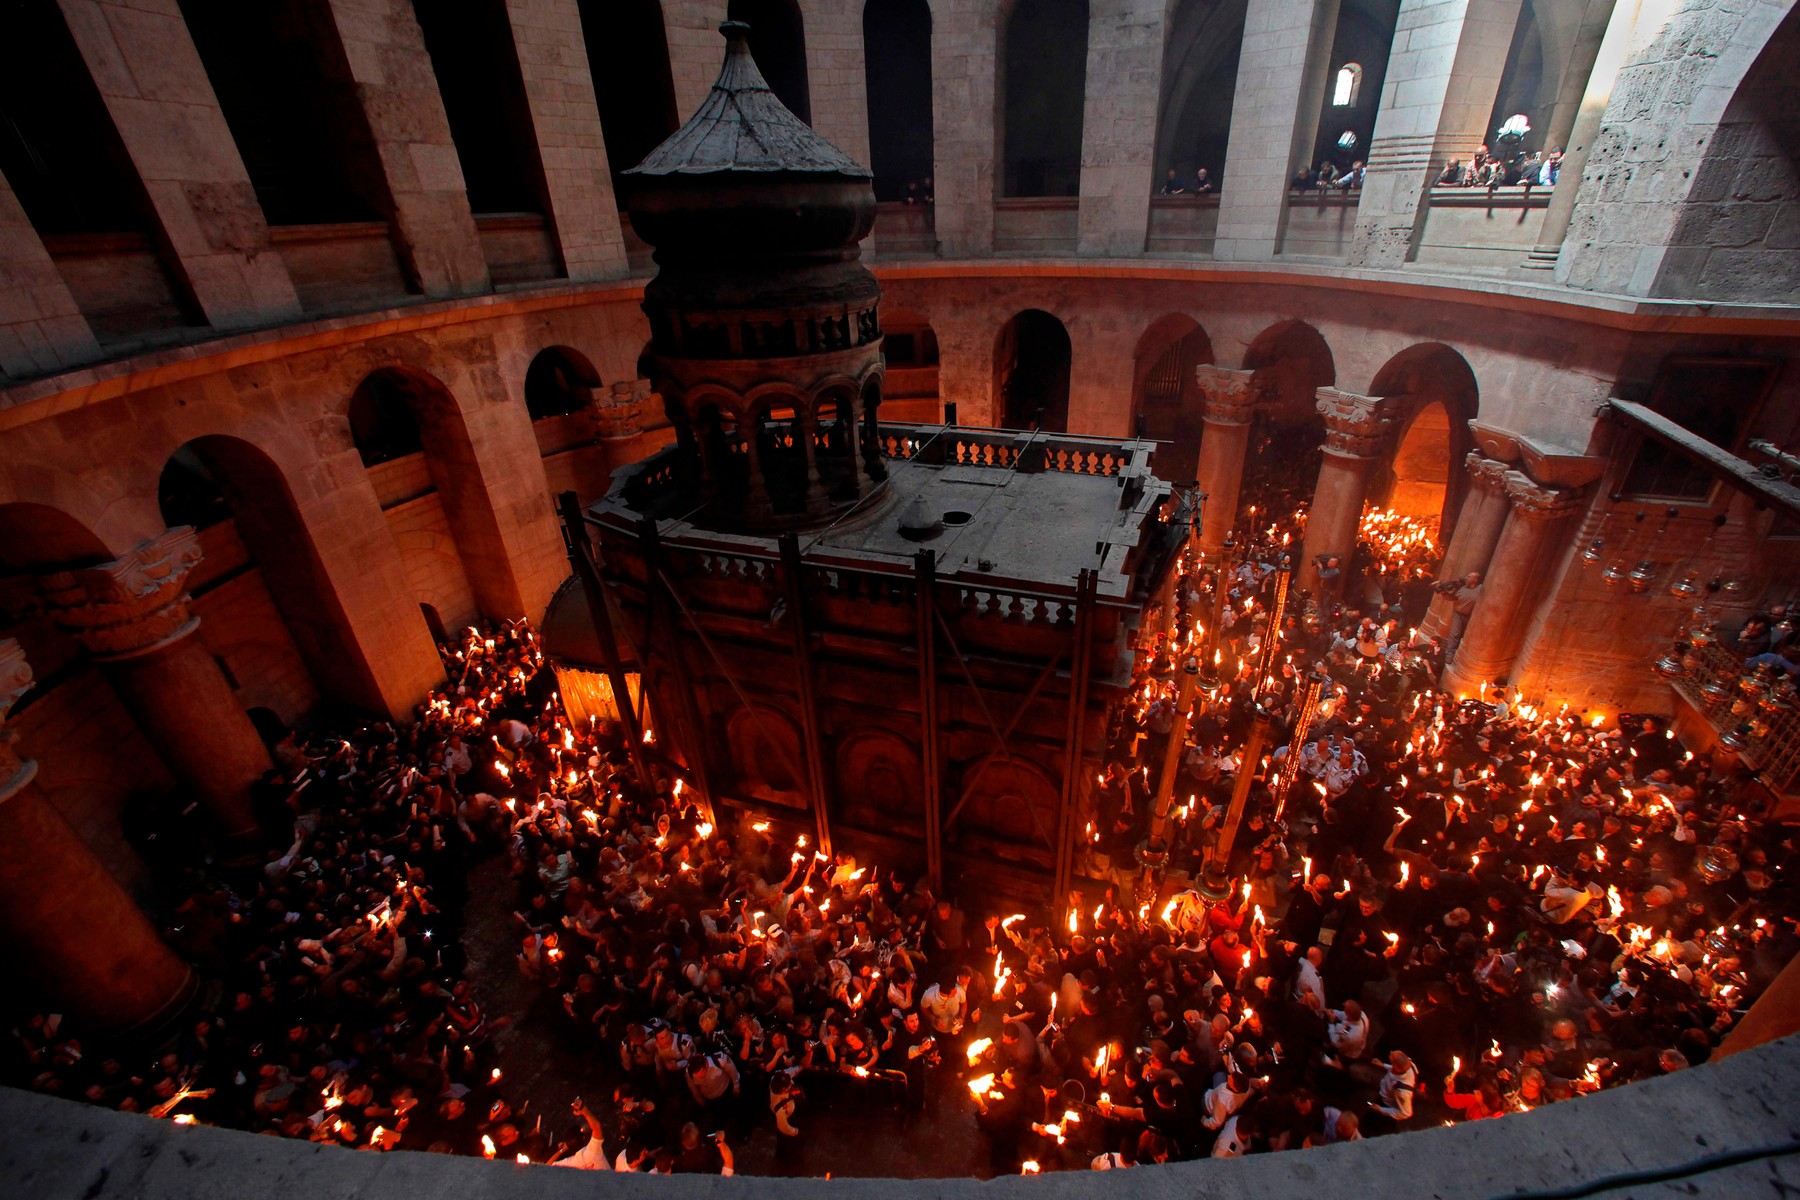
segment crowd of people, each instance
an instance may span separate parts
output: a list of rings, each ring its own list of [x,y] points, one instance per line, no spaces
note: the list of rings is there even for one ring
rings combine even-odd
[[[1193,196],[1198,197],[1218,194],[1218,186],[1215,178],[1206,167],[1199,167],[1191,177],[1185,177],[1175,168],[1168,169],[1164,182],[1159,191],[1159,195],[1168,197],[1179,196]]]
[[[1560,174],[1563,152],[1558,147],[1541,156],[1536,150],[1518,154],[1510,158],[1495,156],[1486,144],[1480,146],[1466,163],[1460,159],[1451,159],[1436,181],[1437,186],[1497,188],[1501,186],[1554,187]]]
[[[1082,889],[1049,908],[1012,913],[994,897],[935,895],[922,881],[809,844],[806,832],[750,813],[715,813],[668,761],[632,755],[618,726],[568,717],[533,631],[522,623],[443,646],[448,681],[407,722],[283,741],[260,803],[278,843],[258,862],[193,867],[170,936],[211,982],[206,1008],[146,1060],[84,1052],[80,1032],[41,1016],[15,1030],[10,1078],[24,1085],[121,1109],[369,1150],[418,1149],[588,1168],[730,1174],[747,1138],[773,1135],[776,1170],[805,1173],[809,1120],[823,1100],[914,1120],[973,1119],[986,1135],[992,1172],[1101,1168],[1299,1148],[1442,1122],[1495,1117],[1699,1063],[1796,948],[1791,836],[1652,718],[1537,709],[1502,687],[1460,700],[1436,689],[1441,646],[1417,632],[1429,539],[1389,516],[1370,523],[1333,601],[1291,592],[1275,615],[1299,525],[1251,511],[1227,557],[1190,557],[1139,653],[1130,699],[1116,709],[1081,858]],[[609,1085],[547,1113],[511,1096],[499,1034],[516,1014],[492,1012],[469,979],[464,919],[472,864],[504,854],[516,884],[517,970],[557,1002],[565,1040]],[[1184,722],[1175,707],[1181,659],[1214,645],[1223,685]],[[1238,775],[1253,777],[1230,852],[1217,847]],[[1210,856],[1224,862],[1230,894],[1210,902],[1194,883]],[[1173,761],[1169,812],[1158,819],[1159,771]]]

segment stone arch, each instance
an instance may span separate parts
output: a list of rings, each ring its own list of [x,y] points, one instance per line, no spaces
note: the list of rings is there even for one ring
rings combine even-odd
[[[532,360],[525,374],[523,389],[528,411],[533,421],[581,412],[590,408],[593,401],[593,390],[603,386],[600,375],[586,355],[569,347],[557,345],[541,350]]]
[[[615,196],[621,195],[620,174],[637,164],[679,127],[680,117],[674,89],[664,16],[659,0],[578,0],[578,7]]]
[[[1162,86],[1158,112],[1156,162],[1160,173],[1174,168],[1184,183],[1191,183],[1198,168],[1207,168],[1215,189],[1219,188],[1227,147],[1247,0],[1176,0],[1169,23],[1163,61]]]
[[[750,26],[749,43],[756,64],[776,96],[796,116],[808,124],[812,123],[807,55],[803,16],[797,0],[729,0],[728,20],[745,22]]]
[[[994,396],[1001,413],[1001,427],[1065,432],[1067,428],[1073,344],[1064,321],[1041,309],[1031,308],[1017,313],[1004,325],[997,336],[994,360]]]
[[[747,707],[739,704],[727,720],[726,737],[731,763],[740,795],[803,810],[807,806],[802,736],[797,723],[786,714],[766,704]]]
[[[975,762],[964,772],[960,800],[961,813],[955,831],[957,841],[981,852],[991,851],[1003,859],[1038,866],[1049,866],[1054,859],[1051,851],[1061,798],[1061,783],[1052,773],[1025,759],[994,754]]]
[[[942,419],[940,375],[940,349],[936,331],[926,316],[910,309],[882,313],[884,371],[883,400],[897,420],[915,420],[932,423]]]
[[[861,13],[871,166],[877,200],[883,201],[922,200],[920,185],[933,174],[934,153],[931,58],[932,16],[928,0],[866,0]]]
[[[1078,196],[1084,113],[1089,12],[1088,0],[1016,0],[1010,12],[1003,15],[998,60],[1002,72],[996,88],[1000,108],[1001,196]]]
[[[108,547],[79,519],[53,506],[27,500],[0,504],[0,575],[49,572],[102,562],[114,557]]]
[[[835,759],[838,804],[835,819],[851,827],[900,838],[919,838],[925,833],[920,799],[924,791],[923,766],[918,746],[890,729],[868,726],[852,730],[837,741]]]
[[[1158,477],[1183,484],[1195,479],[1203,424],[1203,404],[1193,368],[1214,361],[1210,338],[1198,322],[1183,314],[1169,314],[1154,320],[1141,336],[1134,351],[1132,414],[1134,434],[1160,441],[1151,464]]]
[[[228,552],[224,536],[241,545],[242,564],[257,571],[287,639],[286,643],[264,622],[256,639],[270,666],[278,660],[287,670],[304,673],[320,698],[352,708],[380,712],[388,708],[368,659],[319,556],[317,542],[282,468],[263,449],[240,437],[208,433],[184,443],[170,455],[158,483],[170,504],[193,504],[197,478],[216,492],[230,523],[214,522],[222,537],[202,540],[215,554]],[[301,715],[291,702],[269,704],[290,721]],[[176,492],[172,472],[184,490]]]
[[[1315,327],[1299,319],[1286,319],[1258,333],[1245,353],[1244,368],[1253,372],[1266,397],[1254,420],[1241,497],[1242,506],[1255,505],[1261,513],[1288,514],[1312,496],[1322,456],[1325,426],[1315,407],[1317,389],[1336,383],[1336,363],[1328,343]]]
[[[400,402],[417,422],[425,475],[412,481],[410,495],[403,479],[399,492],[383,487],[407,465],[402,458],[373,482],[390,512],[430,491],[436,492],[465,574],[467,591],[480,615],[496,621],[524,615],[524,603],[492,500],[461,405],[446,385],[434,375],[414,367],[383,367],[364,378],[351,397],[351,414],[375,396],[383,410],[391,413]]]
[[[1439,546],[1446,544],[1467,489],[1467,474],[1460,466],[1474,442],[1468,423],[1478,415],[1479,388],[1472,370],[1459,352],[1441,343],[1421,343],[1399,351],[1376,374],[1369,393],[1395,402],[1396,434],[1392,449],[1371,480],[1369,495],[1372,504],[1398,507],[1402,501],[1408,514],[1437,520]]]

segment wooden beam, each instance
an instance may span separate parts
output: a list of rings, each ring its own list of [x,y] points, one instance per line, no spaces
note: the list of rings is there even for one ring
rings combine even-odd
[[[1699,464],[1725,483],[1792,517],[1800,518],[1800,490],[1777,475],[1767,475],[1756,465],[1712,443],[1641,404],[1614,398],[1607,401],[1605,406],[1629,425]]]

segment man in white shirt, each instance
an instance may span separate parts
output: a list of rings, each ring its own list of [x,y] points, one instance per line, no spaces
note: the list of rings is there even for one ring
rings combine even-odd
[[[1365,1055],[1370,1031],[1370,1021],[1356,1000],[1346,1000],[1343,1009],[1330,1011],[1329,1017],[1328,1038],[1335,1053],[1325,1056],[1326,1065],[1337,1067],[1359,1060]]]
[[[1417,1076],[1416,1067],[1404,1052],[1395,1049],[1382,1065],[1383,1073],[1379,1086],[1379,1101],[1375,1110],[1398,1123],[1410,1119],[1413,1114],[1413,1101]]]
[[[578,1098],[571,1105],[571,1110],[585,1121],[590,1131],[590,1138],[582,1148],[567,1156],[553,1161],[550,1165],[585,1170],[611,1170],[610,1164],[604,1149],[602,1131],[599,1121],[585,1106],[582,1100]]]
[[[1248,1081],[1241,1072],[1228,1069],[1225,1080],[1207,1091],[1203,1098],[1203,1125],[1210,1130],[1219,1130],[1251,1099],[1251,1090]]]
[[[953,987],[946,988],[940,983],[935,983],[926,990],[920,1001],[920,1009],[926,1021],[938,1034],[947,1036],[960,1033],[969,1009],[967,987],[973,976],[966,967],[958,971]]]
[[[1309,948],[1299,964],[1293,992],[1295,1000],[1303,1000],[1309,994],[1315,998],[1317,1011],[1324,1011],[1326,1007],[1326,997],[1320,969],[1324,959],[1324,951],[1319,945]]]

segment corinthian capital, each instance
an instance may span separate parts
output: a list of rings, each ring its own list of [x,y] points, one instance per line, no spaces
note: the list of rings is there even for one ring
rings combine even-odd
[[[75,636],[91,654],[102,659],[130,657],[152,651],[185,636],[198,626],[198,618],[189,614],[185,580],[203,555],[194,528],[182,525],[144,543],[113,562],[47,575],[42,584],[56,621]]]
[[[1507,470],[1505,474],[1505,492],[1512,506],[1513,514],[1523,519],[1549,521],[1571,514],[1580,508],[1582,490],[1550,486],[1538,483],[1519,470]]]
[[[33,676],[22,646],[15,639],[0,639],[0,800],[4,800],[31,779],[36,765],[22,760],[14,748],[17,733],[5,726],[6,717],[11,708],[32,686]]]
[[[1492,494],[1499,494],[1505,489],[1508,467],[1503,463],[1488,457],[1478,450],[1472,450],[1466,455],[1465,464],[1475,487]]]
[[[1386,398],[1365,396],[1322,386],[1316,390],[1316,409],[1324,419],[1326,427],[1325,447],[1328,451],[1349,457],[1371,458],[1379,455],[1385,448],[1394,426],[1393,406]]]
[[[1196,381],[1204,402],[1203,417],[1206,422],[1218,424],[1248,424],[1265,396],[1265,384],[1251,372],[1207,364],[1195,366]]]

